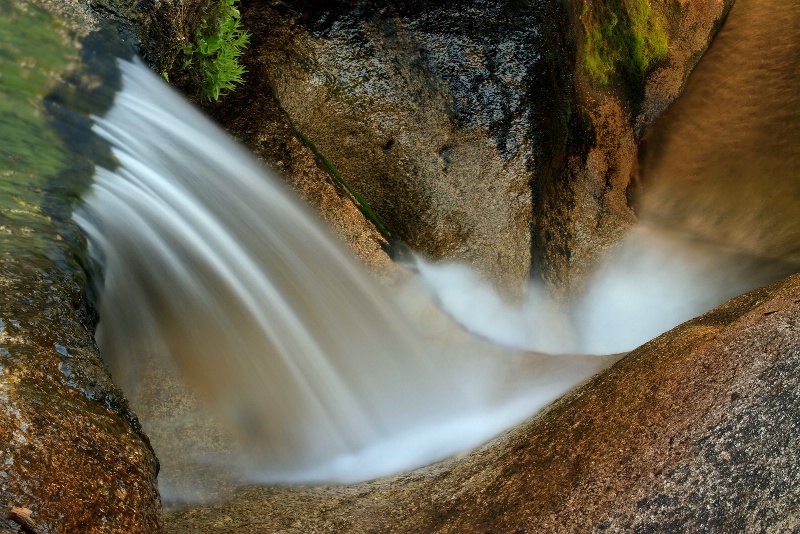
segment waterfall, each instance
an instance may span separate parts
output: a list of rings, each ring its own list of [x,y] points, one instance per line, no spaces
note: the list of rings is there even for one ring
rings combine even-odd
[[[382,286],[377,285],[311,213],[246,152],[137,61],[120,61],[124,85],[109,113],[95,118],[95,131],[110,144],[119,164],[115,169],[100,168],[83,206],[74,217],[88,237],[91,254],[100,268],[98,343],[116,381],[132,396],[141,378],[140,363],[155,355],[168,355],[188,383],[213,407],[215,414],[236,432],[246,451],[248,478],[267,482],[348,481],[366,479],[426,464],[477,445],[528,416],[597,370],[597,365],[575,367],[578,371],[540,379],[537,387],[509,387],[509,367],[501,361],[446,354],[426,341]]]
[[[549,300],[543,288],[532,284],[527,302],[510,308],[467,267],[416,262],[420,277],[401,295],[407,302],[432,297],[445,312],[474,334],[466,349],[446,336],[434,343],[397,297],[375,282],[327,231],[314,215],[243,150],[139,62],[120,61],[123,83],[111,111],[95,119],[95,131],[111,145],[119,166],[96,171],[95,183],[74,217],[89,238],[91,255],[98,265],[100,323],[96,338],[117,382],[134,398],[142,380],[144,362],[162,356],[161,368],[175,367],[242,445],[239,459],[200,458],[248,480],[272,482],[356,481],[424,465],[478,445],[524,419],[608,364],[608,359],[573,356],[625,351],[745,290],[798,269],[796,214],[796,149],[779,133],[764,135],[765,128],[724,128],[710,136],[702,127],[669,139],[718,140],[730,134],[738,162],[707,166],[708,149],[681,159],[659,157],[651,140],[641,166],[653,185],[642,203],[642,223],[607,256],[584,293],[569,309]],[[683,124],[708,106],[681,106],[695,97],[691,91],[664,116],[668,126]],[[163,462],[166,447],[145,417],[144,423]],[[696,160],[706,176],[670,166]],[[735,136],[750,130],[762,132],[758,144]],[[766,191],[774,197],[769,203],[752,202]],[[776,114],[798,109],[796,105],[776,105]],[[725,112],[750,110],[746,105],[725,106]],[[480,338],[516,349],[501,351]],[[178,442],[176,455],[191,454]],[[797,92],[776,88],[793,99]],[[756,127],[767,119],[755,113]],[[531,355],[530,350],[562,356]],[[183,439],[182,429],[168,431]]]

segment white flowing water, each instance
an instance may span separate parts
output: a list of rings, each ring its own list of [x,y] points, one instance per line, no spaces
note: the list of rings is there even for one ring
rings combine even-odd
[[[491,286],[466,267],[455,264],[431,264],[420,261],[419,268],[429,290],[448,314],[474,334],[511,348],[554,354],[611,354],[629,351],[674,327],[711,309],[726,300],[773,279],[797,270],[800,266],[792,262],[766,262],[717,243],[693,240],[665,229],[642,225],[634,230],[619,244],[610,251],[590,280],[586,292],[567,308],[552,301],[542,284],[531,283],[526,301],[520,306],[509,305],[498,296]]]
[[[90,238],[90,249],[103,271],[97,339],[114,375],[134,399],[144,373],[142,366],[156,355],[169,357],[158,369],[174,366],[241,441],[242,454],[221,458],[212,451],[195,459],[245,479],[270,482],[355,481],[413,468],[474,447],[529,416],[606,365],[609,360],[568,355],[625,352],[730,297],[775,277],[798,269],[798,143],[785,140],[800,125],[795,78],[785,76],[785,83],[747,83],[790,69],[772,64],[782,58],[794,62],[797,39],[785,38],[785,52],[756,54],[746,70],[738,61],[743,56],[712,48],[693,79],[703,79],[668,111],[646,141],[641,173],[649,191],[640,202],[642,224],[610,253],[588,285],[587,293],[567,310],[549,300],[543,288],[532,284],[527,302],[510,308],[467,267],[416,262],[420,278],[402,293],[406,304],[426,298],[415,288],[426,286],[443,310],[474,334],[505,346],[561,355],[554,357],[499,351],[477,338],[450,339],[451,330],[432,342],[396,296],[376,284],[305,208],[243,150],[139,63],[121,62],[124,84],[109,114],[96,120],[96,131],[112,145],[120,167],[101,170],[76,219]],[[165,458],[193,455],[185,422],[163,429],[145,418],[144,424],[162,461],[161,489],[167,498],[192,499]],[[735,9],[717,41],[727,43],[729,25],[752,52],[770,31],[753,31],[752,42],[741,37],[743,28],[758,30],[760,25],[738,16]],[[776,2],[791,21],[799,20],[794,5]],[[742,11],[772,21],[772,9]],[[729,115],[750,128],[732,127],[722,119]],[[180,411],[163,402],[150,412]],[[753,108],[753,102],[769,103],[768,113]],[[737,148],[718,155],[717,145]]]
[[[102,269],[97,340],[115,378],[134,399],[142,377],[141,364],[154,355],[168,355],[186,381],[213,407],[217,417],[235,430],[244,450],[247,479],[284,482],[361,480],[423,465],[478,445],[526,417],[596,371],[598,366],[577,366],[574,374],[559,373],[531,388],[513,386],[513,373],[504,362],[445,354],[424,340],[399,308],[309,212],[243,150],[140,63],[121,62],[123,88],[105,117],[96,117],[95,131],[110,143],[120,166],[98,170],[93,188],[75,218],[90,240],[90,252]],[[163,454],[157,435],[152,436],[157,453]]]

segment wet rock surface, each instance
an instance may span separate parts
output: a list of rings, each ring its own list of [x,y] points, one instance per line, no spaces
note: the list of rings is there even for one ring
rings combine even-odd
[[[0,175],[0,391],[0,532],[157,532],[162,528],[161,505],[155,481],[159,463],[121,391],[114,385],[93,341],[96,318],[87,304],[84,254],[85,244],[76,227],[70,222],[71,204],[91,180],[92,164],[87,157],[88,153],[107,163],[107,151],[92,142],[84,112],[99,112],[114,84],[105,85],[97,72],[81,72],[82,61],[97,50],[86,41],[96,22],[79,4],[69,2],[62,4],[43,1],[61,20],[25,1],[2,4],[0,62],[2,105]]]
[[[20,524],[8,515],[12,506],[32,511],[30,518],[36,532],[158,532],[161,528],[160,499],[156,488],[157,462],[148,442],[122,394],[112,382],[93,342],[93,323],[84,306],[81,287],[75,279],[55,268],[38,269],[4,255],[0,262],[0,428],[0,530],[20,532]]]
[[[207,108],[238,137],[275,167],[292,166],[291,155],[267,145],[296,143],[285,135],[294,129],[305,142],[310,141],[345,181],[367,201],[394,232],[413,249],[435,259],[455,259],[470,264],[510,296],[518,295],[532,273],[545,279],[553,291],[563,297],[580,293],[584,280],[606,248],[617,241],[636,220],[631,198],[636,188],[636,148],[639,131],[679,95],[688,74],[704,50],[730,3],[706,0],[654,6],[665,20],[670,40],[670,55],[649,72],[641,93],[634,94],[621,78],[606,86],[590,84],[582,67],[581,2],[559,3],[491,2],[474,1],[433,6],[423,2],[268,2],[242,5],[243,23],[253,35],[245,59],[249,80],[223,104]],[[260,126],[250,110],[266,106],[280,109],[291,126],[290,130]],[[268,124],[276,114],[266,113]]]
[[[468,262],[504,287],[518,289],[530,272],[530,173],[526,168],[533,160],[532,136],[538,135],[526,120],[534,111],[535,99],[526,94],[532,84],[530,70],[546,70],[540,51],[542,25],[532,14],[521,12],[506,28],[507,13],[489,12],[486,5],[474,3],[455,10],[451,6],[385,5],[362,3],[358,6],[272,2],[244,8],[244,22],[253,32],[252,58],[274,96],[300,133],[311,140],[355,190],[359,191],[402,240],[421,253],[438,258],[457,258]]]
[[[800,445],[800,384],[797,371],[800,361],[800,275],[775,284],[741,296],[698,318],[684,324],[632,352],[608,370],[553,405],[546,412],[472,454],[398,477],[350,486],[246,489],[227,502],[167,515],[167,532],[557,532],[686,530],[792,532],[800,525],[800,471],[795,461]]]

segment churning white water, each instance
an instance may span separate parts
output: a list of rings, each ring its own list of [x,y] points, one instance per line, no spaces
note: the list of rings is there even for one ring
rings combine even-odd
[[[96,118],[95,131],[111,144],[119,165],[117,169],[99,169],[91,191],[75,218],[90,240],[90,252],[102,269],[98,342],[116,380],[132,395],[139,383],[141,362],[155,355],[168,355],[184,377],[214,409],[217,416],[236,431],[245,453],[248,478],[265,481],[354,481],[423,465],[475,446],[525,418],[598,370],[596,366],[575,366],[575,371],[532,380],[536,387],[511,387],[513,373],[504,362],[444,353],[426,342],[393,302],[304,207],[244,151],[139,62],[120,61],[124,85],[108,115]],[[152,436],[157,453],[162,454],[157,434]]]
[[[586,292],[567,308],[552,301],[542,284],[531,283],[526,301],[520,306],[506,304],[494,291],[491,286],[466,267],[455,264],[432,264],[419,260],[419,270],[430,292],[435,295],[442,308],[471,332],[500,344],[518,349],[556,354],[610,354],[628,351],[735,296],[797,268],[796,264],[768,262],[719,244],[694,240],[662,228],[640,226],[632,231],[621,243],[611,250],[589,281]]]

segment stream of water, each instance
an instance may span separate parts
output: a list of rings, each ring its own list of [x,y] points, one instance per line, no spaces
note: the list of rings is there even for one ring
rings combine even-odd
[[[475,446],[526,417],[596,371],[598,366],[562,366],[577,370],[571,374],[558,371],[533,388],[516,387],[511,368],[500,361],[441,351],[424,339],[401,310],[309,212],[243,150],[140,63],[121,61],[123,85],[110,112],[96,119],[95,131],[110,144],[120,167],[98,170],[93,188],[75,217],[90,239],[90,252],[99,264],[102,281],[97,340],[115,378],[134,400],[143,384],[143,363],[157,355],[169,355],[186,381],[213,407],[217,417],[235,430],[247,460],[247,477],[264,481],[350,481],[366,479],[425,464]]]
[[[737,0],[728,22],[691,79],[685,95],[648,132],[642,146],[639,212],[642,224],[606,258],[582,300],[566,313],[534,285],[524,306],[509,308],[466,267],[417,261],[420,277],[395,296],[374,282],[313,215],[244,151],[139,62],[120,60],[122,86],[110,111],[94,119],[94,132],[111,146],[117,167],[106,157],[74,218],[87,235],[98,274],[100,317],[97,340],[114,376],[133,401],[162,461],[161,488],[166,500],[200,498],[195,479],[183,472],[202,464],[247,480],[271,482],[356,481],[417,467],[476,446],[527,417],[614,360],[573,355],[623,352],[747,289],[797,269],[800,264],[800,94],[797,90],[800,7],[792,2]],[[42,194],[25,169],[4,174],[2,215],[12,222],[33,204],[24,195]],[[189,384],[221,424],[209,428],[191,421],[206,417],[189,393],[148,400],[150,384],[169,383],[174,375]],[[69,158],[62,155],[12,163],[49,164],[39,174],[61,176]],[[429,292],[444,310],[480,339],[466,335],[433,309]],[[34,134],[42,105],[18,119]],[[18,226],[31,229],[43,219],[36,208]],[[10,128],[2,142],[9,147],[17,135]],[[224,446],[200,443],[223,435]]]

